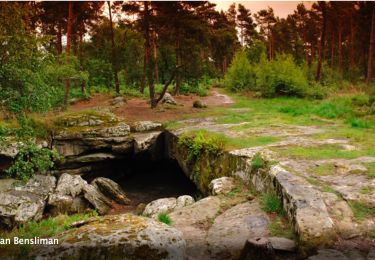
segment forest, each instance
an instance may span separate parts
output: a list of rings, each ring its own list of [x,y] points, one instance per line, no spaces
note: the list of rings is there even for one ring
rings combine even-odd
[[[199,2],[47,2],[1,2],[1,98],[2,108],[11,113],[40,112],[67,105],[69,97],[84,98],[95,92],[112,92],[118,95],[139,96],[146,92],[153,108],[157,105],[163,92],[173,83],[173,94],[195,93],[205,94],[208,85],[215,83],[226,87],[233,91],[255,91],[266,97],[282,95],[305,97],[323,97],[329,92],[353,87],[371,91],[374,41],[374,8],[372,2],[316,2],[308,10],[302,2],[287,18],[278,18],[271,7],[254,13],[240,4],[234,4],[226,11],[217,11],[213,3],[203,1]]]
[[[278,16],[281,2],[269,2],[269,7],[254,9],[251,1],[235,1],[220,11],[218,1],[0,1],[0,257],[15,259],[35,258],[46,259],[252,259],[350,259],[354,256],[372,260],[375,255],[375,104],[374,54],[375,50],[375,1],[321,1],[296,3],[293,12]],[[7,241],[17,237],[35,242],[11,247]],[[56,247],[41,245],[39,238],[59,242]]]

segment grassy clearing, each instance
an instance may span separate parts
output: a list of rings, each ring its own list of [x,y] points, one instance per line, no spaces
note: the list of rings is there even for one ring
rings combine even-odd
[[[169,216],[165,213],[159,213],[158,215],[158,219],[159,221],[168,225],[171,225],[172,223],[172,222]]]
[[[335,168],[334,164],[328,163],[330,164],[323,164],[312,168],[312,172],[317,175],[321,176],[330,175],[335,173]]]
[[[280,147],[273,148],[271,149],[283,155],[283,157],[298,159],[309,159],[313,160],[330,159],[338,158],[349,159],[357,158],[363,156],[375,156],[375,148],[371,148],[359,150],[344,150],[338,145],[323,145],[316,147],[300,147],[298,146]]]
[[[223,134],[212,132],[206,130],[200,129],[202,130],[196,130],[185,133],[180,139],[180,144],[188,146],[192,153],[192,157],[197,156],[205,149],[211,150],[216,152],[216,153],[222,150],[230,150],[246,148],[250,147],[261,146],[276,142],[280,140],[280,138],[269,136],[260,136],[238,137],[229,137]]]

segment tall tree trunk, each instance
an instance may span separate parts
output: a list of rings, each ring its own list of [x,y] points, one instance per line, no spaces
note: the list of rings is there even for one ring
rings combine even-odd
[[[111,6],[110,1],[107,1],[109,13],[110,22],[111,40],[112,59],[112,66],[115,82],[115,86],[116,94],[119,94],[120,92],[120,87],[119,83],[117,65],[115,60],[116,58],[116,54],[114,36],[113,26],[112,15]]]
[[[342,70],[342,23],[343,22],[339,21],[338,26],[338,64],[339,70]]]
[[[82,25],[82,27],[79,33],[79,52],[80,70],[83,71],[84,69],[84,61],[83,42],[83,29],[84,25]],[[86,82],[84,79],[81,83],[81,88],[82,94],[85,94],[86,92]]]
[[[326,9],[325,2],[322,3],[322,8],[323,24],[320,42],[319,49],[318,63],[317,68],[316,77],[316,81],[320,81],[321,80],[322,70],[322,65],[323,55],[325,47],[326,26]]]
[[[150,99],[151,108],[155,108],[156,106],[155,93],[154,82],[153,71],[154,69],[152,61],[151,49],[150,28],[150,22],[149,3],[148,1],[144,1],[144,18],[145,40],[145,56],[146,72],[148,85],[149,89]]]
[[[181,67],[182,62],[181,59],[181,52],[180,39],[180,35],[181,34],[177,33],[176,48],[176,67]],[[178,95],[180,94],[181,82],[181,72],[179,68],[176,73],[176,77],[175,82],[176,83],[175,88],[174,95]]]
[[[73,5],[72,1],[69,1],[68,6],[68,10],[67,29],[67,45],[66,47],[67,61],[70,62],[71,42],[72,31],[73,17]],[[64,79],[65,83],[64,100],[64,106],[67,107],[68,103],[69,94],[70,88],[70,80],[68,79]]]
[[[153,51],[154,65],[154,69],[155,81],[158,82],[159,82],[158,64],[157,61],[157,36],[155,30],[153,30],[152,33],[152,43]]]
[[[375,5],[373,2],[372,5],[372,17],[370,38],[368,55],[367,74],[366,84],[370,84],[372,76],[372,69],[373,65],[372,63],[373,55],[373,51],[375,40]]]
[[[61,55],[62,53],[62,26],[60,22],[59,22],[57,26],[57,42],[56,46],[58,55]]]
[[[355,66],[354,57],[354,29],[353,14],[353,10],[351,10],[350,15],[350,35],[349,52],[349,64],[350,68],[353,68]]]
[[[335,52],[334,51],[335,47],[334,30],[332,30],[331,39],[331,68],[333,68],[334,64],[334,56]]]
[[[306,31],[304,31],[303,36],[304,45],[305,59],[306,64],[309,64],[309,57],[307,45],[307,37],[306,33],[307,35]]]

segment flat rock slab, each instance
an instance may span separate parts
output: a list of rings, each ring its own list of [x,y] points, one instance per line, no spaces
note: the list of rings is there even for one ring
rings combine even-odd
[[[171,213],[169,215],[172,221],[172,225],[182,232],[184,238],[186,242],[186,246],[188,259],[209,259],[210,255],[208,249],[208,245],[206,240],[207,232],[207,225],[210,225],[212,221],[218,213],[220,209],[220,199],[216,197],[208,197],[194,203],[194,204],[175,210]]]
[[[208,232],[207,241],[209,245],[209,249],[211,253],[211,257],[214,259],[234,259],[238,258],[247,240],[252,237],[263,237],[268,235],[268,229],[269,219],[266,213],[260,209],[258,202],[245,202],[229,209],[217,217]]]
[[[59,240],[59,245],[51,246],[39,247],[35,253],[36,259],[138,259],[185,259],[186,244],[182,237],[181,232],[174,228],[167,225],[148,218],[127,214],[121,214],[95,218],[79,228],[71,229],[55,237]]]

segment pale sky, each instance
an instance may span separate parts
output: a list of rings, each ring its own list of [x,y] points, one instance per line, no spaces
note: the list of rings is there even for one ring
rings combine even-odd
[[[272,9],[273,7],[275,15],[280,17],[281,18],[286,18],[288,14],[292,14],[296,8],[298,4],[302,2],[302,1],[219,1],[215,0],[217,1],[209,1],[216,4],[216,9],[220,11],[221,10],[226,11],[232,3],[236,3],[236,4],[240,3],[246,7],[248,10],[249,8],[252,14],[253,14],[257,12],[262,9],[267,9],[269,5]],[[311,1],[303,1],[306,7],[310,8],[313,2]]]

